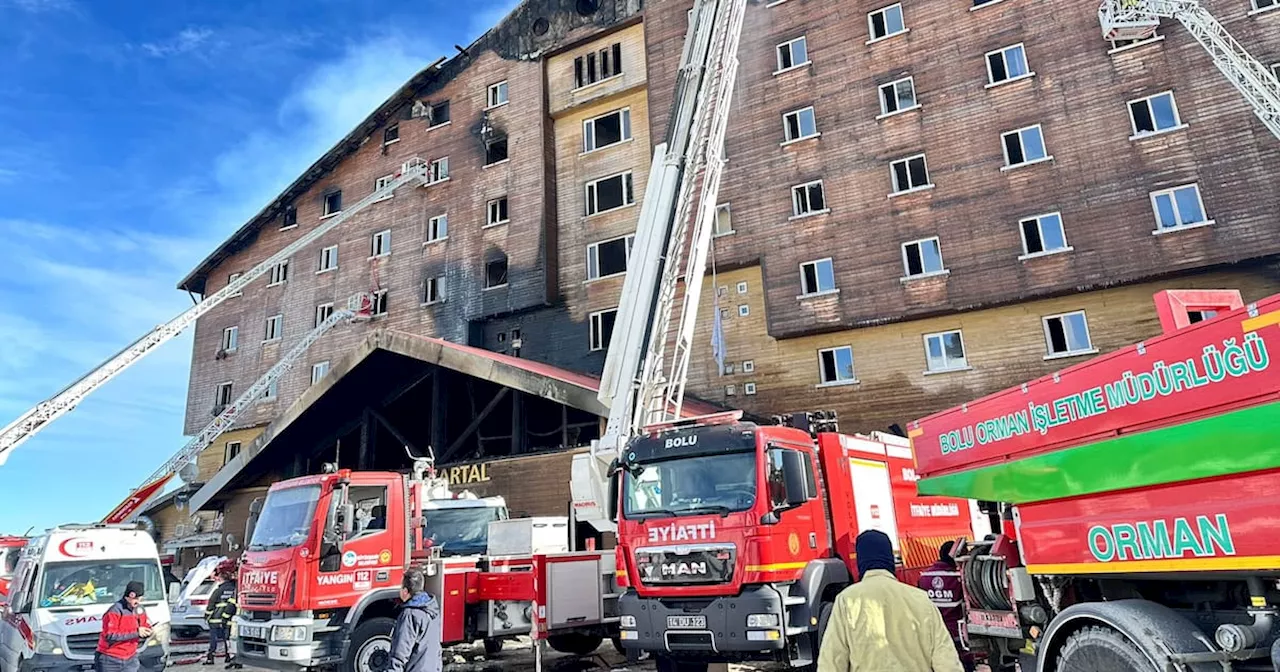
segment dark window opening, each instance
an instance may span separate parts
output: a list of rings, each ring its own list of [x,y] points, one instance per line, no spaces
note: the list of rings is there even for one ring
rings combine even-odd
[[[1051,352],[1056,353],[1061,353],[1069,351],[1066,334],[1063,323],[1061,319],[1049,319],[1047,323]]]
[[[294,206],[290,205],[284,210],[281,228],[290,228],[297,225],[297,212]]]
[[[593,52],[575,58],[575,83],[577,88],[584,87],[620,74],[622,70],[622,58],[621,43],[617,43],[598,52]]]
[[[1131,112],[1133,117],[1135,133],[1154,132],[1156,129],[1155,124],[1151,114],[1149,106],[1145,100],[1130,103]]]
[[[384,137],[383,141],[385,145],[399,140],[399,128],[397,123],[384,129]]]
[[[487,262],[485,266],[485,288],[494,288],[504,286],[508,283],[508,260],[504,257],[499,259],[495,259]]]
[[[1215,317],[1219,312],[1215,310],[1195,310],[1193,311],[1188,311],[1189,323],[1194,324]]]
[[[450,113],[450,104],[448,100],[431,106],[428,117],[429,119],[429,126],[432,127],[443,125],[451,120]]]
[[[1037,220],[1032,219],[1021,222],[1026,243],[1026,252],[1029,254],[1035,254],[1045,251]]]
[[[323,203],[323,214],[326,216],[338,213],[342,210],[342,193],[340,190],[325,195]]]
[[[626,272],[628,259],[629,237],[599,243],[596,247],[598,277],[604,277]]]
[[[1025,159],[1022,146],[1020,134],[1018,133],[1005,134],[1004,139],[1009,165],[1014,165],[1023,163]]]
[[[508,140],[504,136],[490,141],[486,145],[486,165],[491,165],[508,159]]]
[[[591,315],[590,332],[590,350],[595,351],[607,350],[611,342],[611,338],[618,311],[615,309],[604,311]]]
[[[908,275],[918,275],[924,272],[920,247],[918,243],[912,243],[906,246],[907,265]]]
[[[1005,66],[1004,58],[1002,51],[988,55],[988,59],[991,73],[991,81],[996,82],[1002,81],[1009,78]]]

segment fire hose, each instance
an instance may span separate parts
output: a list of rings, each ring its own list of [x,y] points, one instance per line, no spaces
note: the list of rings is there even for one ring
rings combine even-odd
[[[962,577],[967,595],[976,602],[977,607],[984,610],[1009,611],[1013,608],[1009,600],[1008,593],[1007,564],[1003,558],[975,553],[970,561],[963,564]]]

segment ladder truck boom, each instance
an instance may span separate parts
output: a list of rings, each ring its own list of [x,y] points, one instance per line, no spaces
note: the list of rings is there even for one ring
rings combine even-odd
[[[217,413],[215,417],[181,449],[165,462],[120,504],[101,521],[108,524],[124,523],[134,518],[145,506],[183,466],[194,459],[235,423],[239,416],[247,409],[275,382],[295,365],[312,345],[339,323],[363,321],[371,318],[372,300],[368,293],[358,293],[349,299],[347,308],[335,311],[307,334],[235,400]]]
[[[1280,139],[1280,82],[1272,72],[1249,53],[1198,0],[1103,0],[1097,12],[1105,39],[1143,39],[1150,36],[1159,24],[1161,17],[1173,18],[1180,22],[1210,55],[1215,65],[1244,97],[1264,124],[1276,137]]]
[[[89,395],[129,367],[182,332],[211,310],[229,298],[237,296],[253,281],[376,202],[395,192],[398,188],[414,181],[425,183],[428,167],[422,159],[412,159],[404,164],[395,179],[362,199],[338,215],[329,219],[247,271],[223,288],[204,299],[167,323],[159,326],[66,388],[23,414],[0,431],[0,465],[4,464],[12,450],[59,417],[73,408]]]
[[[605,528],[611,525],[599,504],[606,500],[606,468],[630,438],[647,425],[680,417],[697,312],[710,242],[723,164],[722,152],[738,67],[737,54],[747,0],[700,0],[695,5],[685,41],[667,140],[656,147],[638,223],[635,242],[600,386],[599,399],[611,409],[603,437],[594,443],[588,468],[573,478],[577,517]],[[677,294],[682,280],[684,292],[677,309]]]

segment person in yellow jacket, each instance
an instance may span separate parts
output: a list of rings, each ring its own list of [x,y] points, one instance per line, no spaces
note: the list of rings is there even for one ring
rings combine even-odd
[[[838,594],[819,651],[818,672],[964,672],[955,647],[939,611],[924,591],[898,581],[894,573],[895,566],[892,545],[887,535],[877,530],[869,530],[856,537],[855,550],[859,581]]]

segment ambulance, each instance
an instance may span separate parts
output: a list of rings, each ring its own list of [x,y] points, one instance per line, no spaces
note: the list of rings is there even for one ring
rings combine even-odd
[[[153,635],[140,645],[139,654],[142,671],[159,672],[167,665],[171,617],[155,541],[145,532],[132,525],[95,525],[59,526],[29,541],[18,561],[11,585],[8,604],[0,608],[0,672],[69,672],[93,669],[94,656],[102,626],[102,618],[130,581],[141,581],[145,589],[140,606],[153,628]]]

